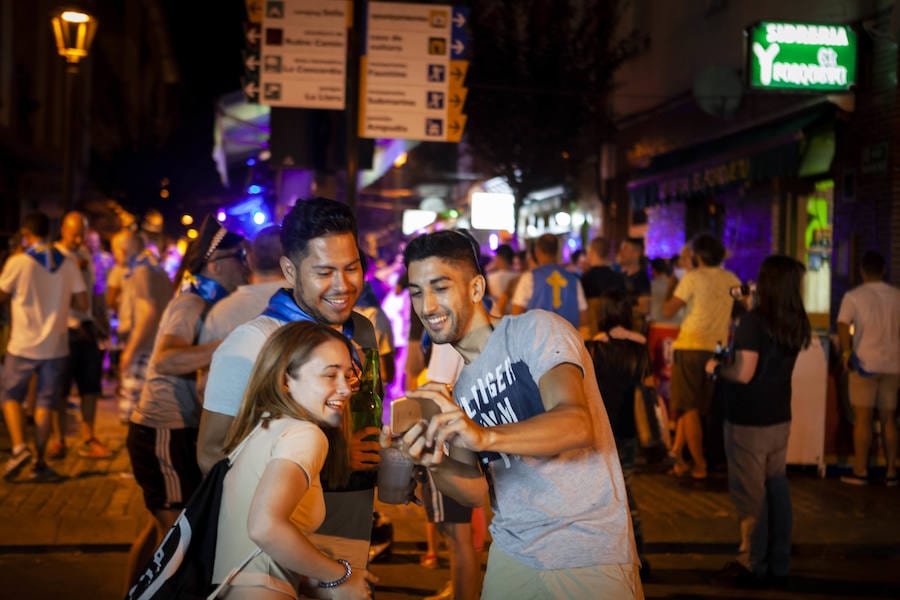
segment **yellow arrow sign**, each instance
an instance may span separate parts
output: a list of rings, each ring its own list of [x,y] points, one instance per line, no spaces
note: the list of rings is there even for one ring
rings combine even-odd
[[[462,88],[458,89],[452,89],[448,92],[447,105],[447,110],[448,118],[452,118],[463,114],[468,91],[467,88]]]
[[[465,82],[469,64],[469,60],[451,60],[448,73],[447,121],[446,138],[447,142],[459,142],[464,131],[467,118],[463,111],[468,91],[465,86]]]
[[[465,126],[467,120],[467,116],[463,114],[458,116],[448,118],[446,137],[446,141],[451,142],[460,142]]]
[[[451,60],[450,63],[448,86],[450,90],[458,89],[464,87],[467,72],[469,65],[469,60]]]

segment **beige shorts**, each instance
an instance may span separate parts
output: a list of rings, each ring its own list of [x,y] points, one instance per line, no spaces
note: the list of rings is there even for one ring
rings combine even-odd
[[[529,567],[512,558],[493,544],[489,552],[488,562],[481,595],[481,600],[507,600],[512,597],[518,600],[545,600],[549,598],[556,600],[595,600],[600,598],[611,600],[643,600],[644,596],[639,575],[639,565],[624,564],[620,565],[603,565],[566,569],[542,570]]]
[[[897,406],[897,395],[900,384],[900,374],[875,373],[870,377],[864,377],[851,370],[848,381],[850,404],[856,407],[873,408],[877,407],[879,411],[894,412]]]

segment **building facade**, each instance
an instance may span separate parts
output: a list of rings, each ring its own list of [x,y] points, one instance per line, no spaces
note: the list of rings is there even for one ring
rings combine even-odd
[[[774,251],[792,255],[807,264],[805,302],[816,326],[828,329],[844,292],[858,281],[854,264],[865,249],[879,250],[888,258],[893,281],[900,280],[900,175],[895,165],[897,145],[897,45],[892,26],[894,2],[877,0],[856,2],[799,0],[795,2],[703,0],[661,3],[637,0],[623,19],[623,28],[645,32],[648,44],[620,68],[613,106],[618,125],[616,170],[607,183],[619,233],[645,236],[648,256],[671,257],[697,233],[710,232],[720,236],[730,253],[726,265],[744,279],[754,279],[763,258]],[[765,74],[793,89],[764,89],[760,77],[764,52],[776,52]],[[791,42],[818,50],[811,62],[787,63]],[[812,90],[809,82],[837,82],[848,74],[854,82],[834,91]],[[765,41],[754,46],[753,27],[766,22],[797,25],[772,25]],[[844,65],[851,45],[855,47],[856,59]]]

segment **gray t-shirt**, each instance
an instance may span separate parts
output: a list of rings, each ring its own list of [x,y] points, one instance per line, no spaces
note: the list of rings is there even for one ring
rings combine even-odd
[[[183,293],[169,302],[161,318],[139,403],[132,414],[130,422],[157,429],[199,428],[200,405],[196,388],[196,375],[193,373],[182,376],[164,375],[158,373],[156,367],[159,344],[166,335],[176,336],[188,344],[193,344],[198,331],[199,321],[207,303],[196,294]]]
[[[491,476],[494,516],[490,529],[494,542],[506,553],[532,568],[541,569],[561,569],[598,565],[637,563],[622,472],[608,419],[595,378],[592,361],[578,333],[568,322],[553,313],[536,309],[518,316],[504,317],[496,326],[481,354],[463,369],[454,390],[456,403],[475,421],[485,427],[522,421],[545,412],[538,387],[539,380],[551,368],[569,362],[582,370],[584,393],[591,413],[595,438],[594,447],[567,451],[553,458],[481,453],[479,457]]]
[[[133,321],[135,313],[135,305],[139,299],[147,300],[153,303],[158,313],[162,315],[173,295],[172,284],[165,272],[157,265],[145,265],[136,266],[127,277],[123,278],[121,285],[120,315],[128,315],[127,329],[119,328],[121,334],[129,333],[133,328]],[[153,346],[153,337],[151,336],[142,348],[136,348],[136,354],[151,353]]]

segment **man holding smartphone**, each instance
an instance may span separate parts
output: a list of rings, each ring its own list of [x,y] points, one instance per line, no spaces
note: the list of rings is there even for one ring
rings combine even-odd
[[[592,363],[578,332],[565,319],[538,309],[519,316],[492,319],[481,302],[486,289],[473,239],[457,231],[440,231],[415,238],[406,248],[404,259],[409,274],[412,305],[435,344],[451,343],[466,362],[451,398],[445,385],[427,384],[408,396],[436,401],[443,412],[411,428],[398,442],[405,454],[431,471],[439,490],[469,505],[479,505],[489,485],[494,513],[491,531],[493,538],[481,598],[643,598],[623,478],[610,428],[595,379]],[[444,455],[446,442],[454,459]]]

